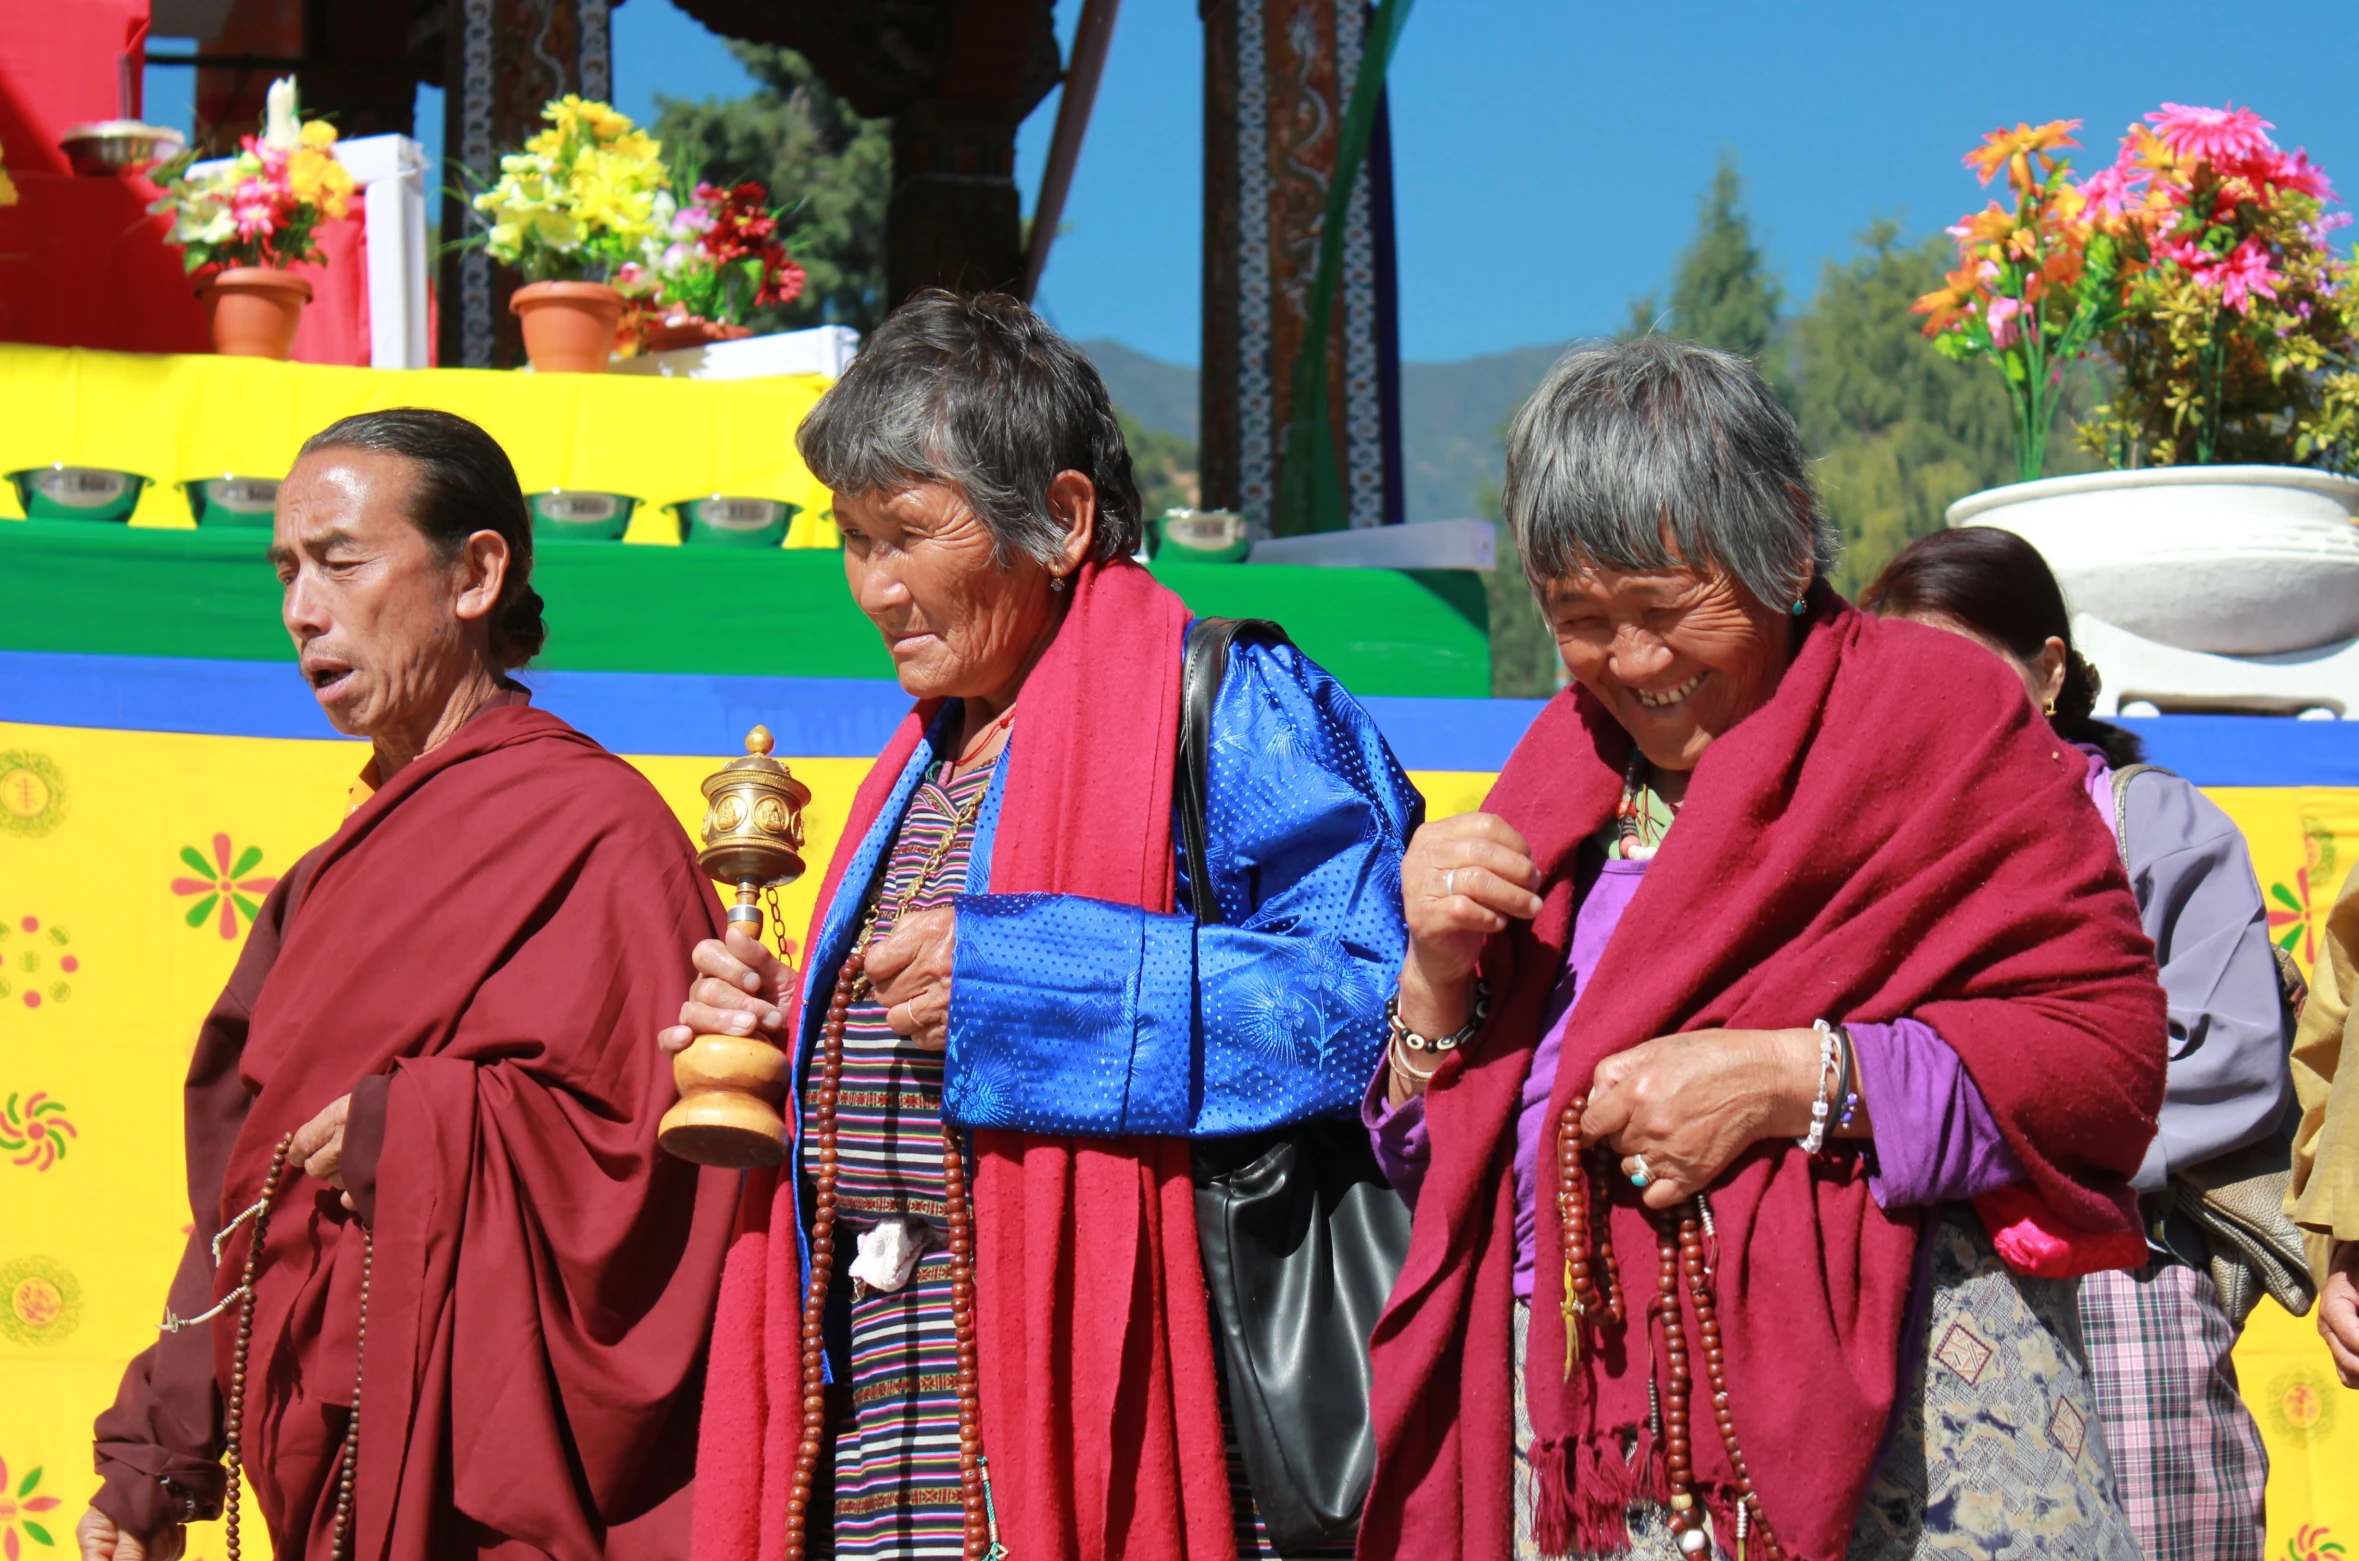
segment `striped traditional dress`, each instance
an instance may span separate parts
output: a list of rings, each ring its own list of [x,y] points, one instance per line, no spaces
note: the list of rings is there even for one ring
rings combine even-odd
[[[891,1031],[885,1009],[869,994],[848,1008],[837,1110],[838,1160],[837,1310],[850,1290],[850,1393],[842,1400],[834,1445],[834,1555],[844,1558],[960,1557],[963,1541],[954,1335],[942,1167],[942,1055]],[[947,856],[909,909],[946,905],[965,888],[974,824],[959,820],[992,777],[989,765],[943,784],[947,766],[920,785],[897,832],[885,869],[876,936],[889,933],[898,905],[929,854],[956,828]],[[888,1293],[855,1284],[848,1277],[858,1239],[890,1218],[922,1221],[928,1249],[906,1286]],[[815,1118],[815,1105],[806,1096],[806,1122]]]

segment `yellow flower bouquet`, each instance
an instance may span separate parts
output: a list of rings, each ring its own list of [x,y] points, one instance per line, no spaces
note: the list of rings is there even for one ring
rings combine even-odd
[[[283,269],[317,257],[316,230],[320,222],[344,218],[357,186],[334,152],[338,132],[324,120],[299,121],[292,78],[272,84],[263,135],[243,137],[239,154],[200,174],[191,173],[192,153],[164,170],[163,193],[148,209],[174,217],[170,242],[182,248],[185,271],[239,267]]]
[[[520,269],[530,281],[605,279],[624,263],[637,257],[656,226],[656,195],[668,186],[659,143],[608,104],[569,95],[548,104],[541,115],[549,127],[532,137],[521,152],[502,157],[500,178],[471,202],[488,225],[479,240],[495,259]]]

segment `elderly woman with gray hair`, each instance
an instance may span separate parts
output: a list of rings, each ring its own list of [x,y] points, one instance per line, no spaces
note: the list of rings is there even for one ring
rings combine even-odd
[[[1378,1467],[1360,1531],[1362,1555],[1466,1556],[2133,1556],[2091,1404],[2068,1276],[2143,1257],[2129,1181],[2155,1128],[2164,1063],[2165,1006],[2134,904],[2103,833],[2053,827],[2080,799],[2083,756],[2053,736],[2009,673],[1953,635],[1858,614],[1824,580],[1834,547],[1792,422],[1747,362],[1653,338],[1574,352],[1558,363],[1512,425],[1505,503],[1521,559],[1573,681],[1537,718],[1481,811],[1425,825],[1403,864],[1410,944],[1392,1006],[1389,1053],[1363,1106],[1382,1160],[1416,1207],[1410,1257],[1373,1341]]]
[[[667,1048],[701,1032],[774,1037],[792,1058],[793,1145],[787,1167],[750,1174],[719,1307],[697,1478],[699,1558],[1017,1556],[1199,1558],[1240,1549],[1229,1480],[1187,1141],[1349,1114],[1384,1044],[1383,998],[1405,947],[1398,860],[1423,806],[1360,706],[1291,645],[1239,641],[1209,707],[1201,856],[1183,852],[1174,812],[1188,608],[1136,563],[1141,507],[1113,409],[1090,363],[1014,299],[924,293],[891,316],[799,430],[801,452],[833,493],[848,583],[918,702],[859,790],[821,890],[799,975],[739,931],[694,950],[698,979]],[[1218,914],[1185,912],[1205,880]]]

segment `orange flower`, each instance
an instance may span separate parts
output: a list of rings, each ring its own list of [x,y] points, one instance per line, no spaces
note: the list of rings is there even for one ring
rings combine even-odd
[[[2032,183],[2029,160],[2032,154],[2080,145],[2069,136],[2084,123],[2079,119],[2051,121],[2036,128],[2020,121],[2015,130],[1995,129],[1985,136],[1983,146],[1965,155],[1963,162],[1976,171],[1982,184],[1987,186],[2003,166],[2008,170],[2010,181],[2021,188]],[[2055,159],[2042,159],[2052,167]]]
[[[2002,243],[2015,232],[2016,222],[2014,214],[1994,201],[1983,211],[1970,215],[1948,231],[1965,246]]]
[[[1928,337],[1940,335],[1956,320],[1974,307],[1976,297],[1982,286],[1978,268],[1968,266],[1948,274],[1943,288],[1923,295],[1912,304],[1910,312],[1929,316],[1922,332]]]

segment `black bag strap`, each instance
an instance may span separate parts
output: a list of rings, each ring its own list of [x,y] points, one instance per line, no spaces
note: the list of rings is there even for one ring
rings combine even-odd
[[[1209,754],[1215,703],[1232,646],[1240,640],[1275,645],[1291,644],[1284,630],[1272,620],[1204,618],[1192,622],[1186,635],[1175,793],[1180,815],[1183,854],[1187,865],[1192,913],[1199,924],[1213,924],[1220,917],[1209,870],[1206,840]]]

